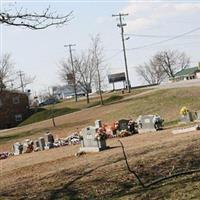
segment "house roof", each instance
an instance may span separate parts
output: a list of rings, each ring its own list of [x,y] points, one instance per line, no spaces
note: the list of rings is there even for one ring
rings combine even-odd
[[[181,76],[185,76],[194,74],[198,71],[200,71],[200,69],[197,67],[194,67],[190,68],[186,68],[181,70],[175,74],[175,77]]]

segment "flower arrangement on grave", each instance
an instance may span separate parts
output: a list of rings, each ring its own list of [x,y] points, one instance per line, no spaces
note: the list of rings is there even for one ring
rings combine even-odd
[[[119,137],[126,137],[131,135],[132,134],[128,131],[126,130],[122,130],[116,135]]]
[[[108,137],[104,128],[100,127],[102,128],[98,128],[96,132],[95,139],[100,141],[101,140],[106,140]]]
[[[186,116],[188,114],[189,110],[188,111],[187,106],[186,108],[185,106],[181,108],[180,113],[181,115]]]

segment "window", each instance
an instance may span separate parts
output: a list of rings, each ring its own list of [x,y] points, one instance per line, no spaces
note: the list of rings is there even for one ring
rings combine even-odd
[[[18,122],[22,121],[22,115],[21,114],[17,114],[16,116],[15,114],[15,121]]]
[[[14,98],[13,96],[13,104],[19,104],[20,103],[19,96],[15,96]]]
[[[0,109],[3,105],[2,100],[0,98]]]

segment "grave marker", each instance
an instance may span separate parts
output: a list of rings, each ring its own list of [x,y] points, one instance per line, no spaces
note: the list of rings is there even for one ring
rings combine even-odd
[[[97,136],[97,131],[96,127],[93,127],[92,126],[82,129],[81,134],[82,137],[81,142],[81,146],[80,151],[89,152],[98,152],[102,150],[105,150],[107,148],[106,144],[106,140],[104,139],[98,139]]]

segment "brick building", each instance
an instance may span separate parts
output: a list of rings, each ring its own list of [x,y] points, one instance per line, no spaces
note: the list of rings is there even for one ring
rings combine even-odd
[[[22,93],[14,91],[1,91],[0,94],[0,129],[13,127],[20,123],[22,121],[28,116],[29,112],[29,102],[28,97],[26,93]]]

